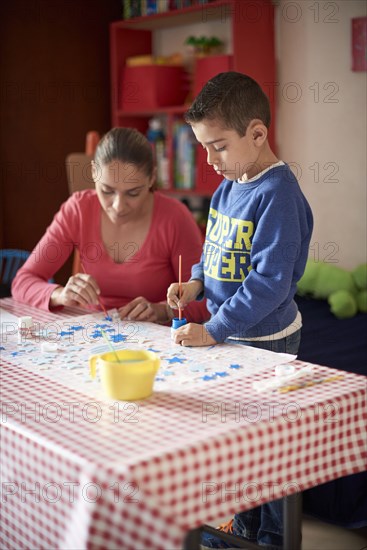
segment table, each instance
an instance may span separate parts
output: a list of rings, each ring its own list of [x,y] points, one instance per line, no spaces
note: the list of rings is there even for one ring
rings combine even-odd
[[[80,391],[59,380],[55,380],[7,358],[2,360],[1,381],[2,418],[1,455],[2,486],[1,507],[1,548],[126,549],[181,549],[187,532],[203,525],[274,499],[295,495],[306,489],[336,478],[365,470],[367,464],[366,445],[366,377],[348,373],[337,383],[323,384],[284,394],[256,394],[251,384],[263,374],[254,374],[187,388],[183,386],[176,391],[156,391],[149,399],[135,403],[114,402],[97,398],[87,389]],[[30,315],[44,323],[55,319],[56,314],[36,310],[7,299],[0,302],[3,308],[16,315]],[[71,319],[81,311],[66,308],[57,319]]]

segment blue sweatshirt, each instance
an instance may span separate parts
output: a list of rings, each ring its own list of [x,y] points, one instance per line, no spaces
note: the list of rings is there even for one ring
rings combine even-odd
[[[203,280],[204,292],[211,317],[205,328],[217,342],[222,342],[228,337],[251,338],[270,335],[283,330],[295,320],[297,313],[297,306],[293,299],[296,289],[296,284],[304,272],[313,225],[313,219],[310,207],[288,165],[278,164],[245,183],[224,179],[212,197],[203,252],[200,263],[193,266],[191,278]]]

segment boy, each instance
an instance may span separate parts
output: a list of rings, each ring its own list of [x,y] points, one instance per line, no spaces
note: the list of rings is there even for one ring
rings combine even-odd
[[[167,293],[168,304],[173,308],[184,307],[193,300],[205,295],[212,319],[203,325],[189,323],[174,331],[174,341],[184,346],[207,346],[226,341],[230,341],[273,351],[296,354],[300,343],[301,316],[293,299],[297,282],[304,272],[313,225],[312,213],[295,177],[288,166],[277,158],[271,149],[267,138],[270,121],[270,110],[268,98],[254,79],[240,73],[228,72],[219,74],[207,82],[185,115],[185,119],[191,126],[198,141],[207,151],[207,161],[224,179],[212,196],[203,251],[200,263],[193,266],[190,281],[182,284],[180,300],[178,283],[171,284]],[[275,501],[244,513],[237,514],[227,530],[243,537],[276,547],[282,545],[282,518],[280,501]],[[226,544],[209,535],[204,535],[203,545],[212,548],[228,548]]]

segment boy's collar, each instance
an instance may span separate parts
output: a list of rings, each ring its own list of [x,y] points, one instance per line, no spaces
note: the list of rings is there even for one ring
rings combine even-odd
[[[280,161],[269,166],[252,178],[248,179],[246,173],[241,176],[237,181],[239,183],[250,183],[255,181],[261,177],[268,171],[276,167],[284,165],[284,162],[280,160]]]

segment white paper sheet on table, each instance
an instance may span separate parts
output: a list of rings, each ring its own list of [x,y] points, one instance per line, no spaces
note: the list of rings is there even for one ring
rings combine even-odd
[[[68,319],[62,319],[49,324],[37,325],[39,331],[33,339],[22,340],[19,344],[17,335],[2,334],[1,352],[4,359],[37,372],[46,377],[95,397],[102,397],[99,380],[92,382],[89,376],[88,359],[90,355],[106,352],[110,350],[102,335],[103,329],[115,349],[144,349],[156,352],[161,360],[161,366],[156,377],[154,390],[178,391],[191,385],[218,383],[240,376],[246,376],[259,372],[268,371],[277,365],[287,363],[295,359],[295,355],[281,354],[237,344],[223,344],[209,347],[187,348],[174,344],[170,337],[170,329],[153,323],[141,323],[106,320],[103,313],[94,313]],[[57,342],[58,348],[56,353],[41,353],[41,345],[43,341]],[[116,320],[116,311],[112,310],[108,313]]]
[[[6,310],[2,308],[0,308],[0,331],[1,333],[5,332],[9,333],[10,332],[14,332],[16,329],[18,325],[18,317],[10,313]]]

